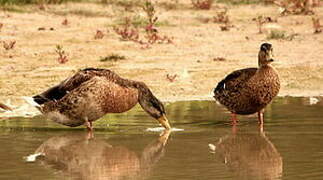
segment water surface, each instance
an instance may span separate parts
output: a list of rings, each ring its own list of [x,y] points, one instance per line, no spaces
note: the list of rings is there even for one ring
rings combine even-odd
[[[311,105],[309,98],[288,98],[277,98],[266,110],[264,131],[260,133],[256,116],[238,116],[240,122],[235,130],[230,126],[229,115],[224,108],[212,101],[198,101],[167,103],[166,110],[173,127],[185,129],[182,131],[160,134],[160,132],[146,132],[147,128],[157,127],[157,121],[151,118],[138,106],[127,113],[108,115],[95,123],[94,138],[90,138],[83,127],[75,128],[68,128],[54,123],[40,116],[32,118],[16,118],[0,121],[0,179],[127,179],[247,179],[323,179],[323,120],[322,116],[323,106],[322,101]],[[41,153],[45,156],[39,156],[35,162],[25,162],[24,157],[34,153]]]

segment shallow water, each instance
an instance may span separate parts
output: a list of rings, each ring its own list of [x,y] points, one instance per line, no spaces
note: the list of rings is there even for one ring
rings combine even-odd
[[[173,127],[185,130],[168,133],[151,132],[146,129],[157,127],[157,123],[138,107],[127,113],[108,115],[95,123],[94,138],[90,138],[83,127],[77,128],[67,128],[46,120],[41,116],[33,118],[17,118],[6,120],[0,120],[0,179],[107,179],[247,179],[323,179],[323,104],[322,100],[311,106],[309,98],[288,98],[277,98],[266,110],[264,132],[260,132],[257,123],[256,116],[238,116],[240,122],[235,130],[229,124],[229,115],[224,108],[212,101],[198,101],[169,103],[165,106]],[[26,162],[24,157],[36,153],[42,153],[34,162]]]

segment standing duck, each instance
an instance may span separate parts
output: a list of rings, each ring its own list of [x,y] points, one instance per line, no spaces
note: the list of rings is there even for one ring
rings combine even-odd
[[[270,65],[273,61],[272,56],[273,49],[271,44],[267,43],[263,43],[260,48],[258,56],[258,68],[248,68],[237,70],[231,73],[222,80],[218,84],[214,90],[214,98],[220,103],[226,107],[232,114],[232,123],[236,125],[236,114],[246,115],[258,112],[258,120],[260,124],[263,124],[263,113],[264,109],[272,100],[278,94],[280,87],[280,82],[279,77],[277,71]]]
[[[79,71],[74,75],[42,93],[33,97],[33,101],[37,103],[36,106],[46,117],[56,122],[67,126],[74,127],[82,125],[85,125],[90,132],[92,129],[92,122],[102,117],[107,113],[119,113],[127,111],[134,107],[138,102],[146,112],[159,121],[159,123],[167,129],[171,129],[165,114],[165,110],[163,104],[154,96],[150,90],[144,83],[121,78],[115,73],[107,69],[88,68]]]

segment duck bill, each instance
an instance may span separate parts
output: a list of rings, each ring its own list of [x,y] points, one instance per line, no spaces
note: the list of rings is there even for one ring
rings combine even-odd
[[[171,127],[168,120],[165,115],[164,113],[160,118],[157,119],[159,122],[165,129],[170,130],[171,128]]]
[[[271,62],[269,63],[276,61],[273,59],[269,59],[268,62]]]

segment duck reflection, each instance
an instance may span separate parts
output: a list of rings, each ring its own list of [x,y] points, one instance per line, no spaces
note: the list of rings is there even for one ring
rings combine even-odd
[[[229,169],[233,171],[234,175],[238,177],[238,179],[264,179],[268,180],[277,179],[281,177],[283,169],[283,165],[282,158],[272,142],[267,138],[265,134],[262,130],[253,132],[248,131],[244,131],[241,129],[235,129],[231,134],[226,136],[222,138],[214,145],[210,144],[210,149],[214,150],[216,157],[226,164]]]
[[[57,170],[63,174],[71,177],[71,179],[88,179],[90,180],[111,179],[115,180],[120,179],[140,179],[148,175],[148,173],[154,164],[156,164],[164,154],[164,148],[170,133],[170,131],[164,131],[159,138],[144,148],[141,156],[139,156],[134,152],[125,147],[119,146],[114,147],[110,145],[105,141],[94,138],[88,139],[86,134],[78,134],[53,137],[46,141],[37,149],[35,153],[39,153],[43,155],[37,159],[42,165],[49,166]]]

